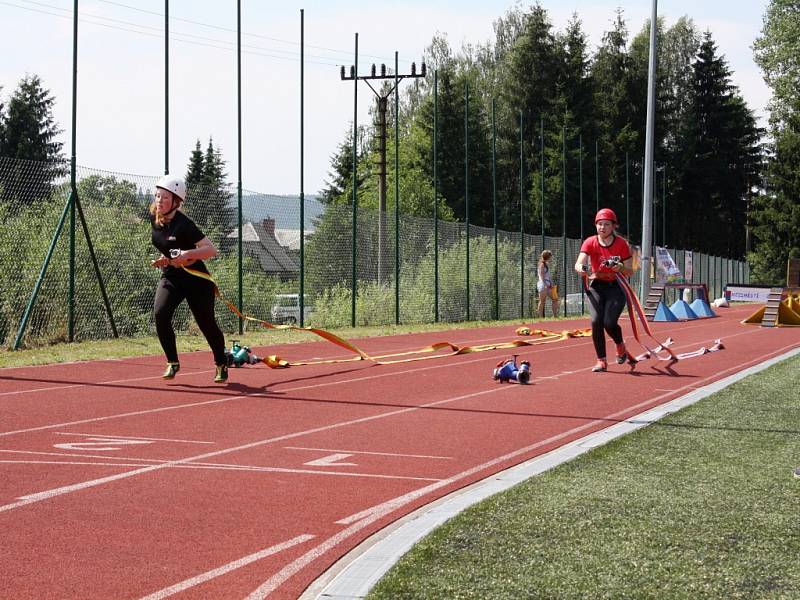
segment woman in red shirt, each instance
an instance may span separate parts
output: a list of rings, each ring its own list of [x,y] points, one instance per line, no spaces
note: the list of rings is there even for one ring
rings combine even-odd
[[[623,364],[627,358],[627,353],[618,321],[622,311],[626,304],[625,294],[616,279],[618,273],[626,277],[632,274],[632,252],[627,241],[615,233],[619,222],[613,209],[603,208],[597,212],[595,220],[597,235],[589,237],[583,242],[574,269],[581,275],[589,274],[586,292],[589,301],[592,329],[592,337],[598,361],[591,371],[602,372],[607,371],[606,345],[605,332],[613,339],[616,345],[616,359],[618,364]]]

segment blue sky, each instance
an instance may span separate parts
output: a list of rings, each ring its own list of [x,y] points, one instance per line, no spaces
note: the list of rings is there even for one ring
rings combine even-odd
[[[244,188],[279,195],[299,192],[299,62],[300,8],[305,9],[305,192],[314,193],[324,186],[331,157],[352,119],[352,85],[339,80],[339,65],[353,63],[354,32],[358,32],[361,73],[372,62],[394,65],[394,51],[399,51],[401,70],[420,57],[436,32],[446,33],[453,47],[484,42],[493,38],[492,22],[514,5],[512,1],[476,0],[411,2],[353,1],[262,2],[242,0],[243,96],[242,180]],[[80,8],[77,158],[80,165],[109,171],[158,176],[164,169],[163,28],[164,0],[82,0]],[[238,168],[236,124],[236,1],[170,0],[170,167],[173,172],[183,173],[197,137],[204,148],[210,135],[222,149],[232,183]],[[56,97],[55,117],[65,131],[71,122],[72,0],[0,0],[0,94],[6,99],[25,73],[37,73]],[[658,9],[669,25],[685,14],[692,18],[701,31],[709,29],[734,72],[733,78],[756,115],[763,117],[770,94],[752,57],[751,45],[760,32],[767,0],[660,1]],[[541,0],[558,31],[577,12],[594,48],[619,7],[623,10],[632,34],[638,33],[650,15],[650,0]],[[372,94],[364,84],[359,90],[359,123],[366,123]],[[69,131],[61,139],[69,149]]]

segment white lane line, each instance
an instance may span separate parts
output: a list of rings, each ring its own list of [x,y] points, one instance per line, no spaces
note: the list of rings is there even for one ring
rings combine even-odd
[[[135,440],[158,441],[193,444],[215,444],[215,442],[190,440],[169,439],[164,438],[141,437],[126,435],[111,435],[88,433],[55,432],[54,432],[55,435],[74,436],[80,436],[98,438],[108,438],[112,440],[126,439]]]
[[[248,443],[242,445],[167,462],[109,476],[49,490],[23,497],[17,502],[0,507],[0,512],[11,510],[54,497],[78,491],[166,468],[244,450],[252,449],[268,444],[349,426],[373,421],[432,407],[495,393],[506,388],[496,387],[490,389],[424,404],[322,426],[306,430]]]
[[[257,441],[243,445],[151,466],[99,479],[79,483],[31,495],[17,502],[0,507],[0,513],[56,496],[81,490],[172,466],[243,450],[254,448],[267,444],[362,423],[458,401],[463,399],[472,398],[505,390],[505,385],[465,395],[352,420],[332,424],[312,429]],[[347,381],[348,383],[362,379],[370,379],[399,374],[396,372],[373,375]],[[778,351],[762,355],[762,359],[794,347],[793,343]],[[229,398],[214,400],[196,404],[208,404],[229,400]],[[304,388],[330,385],[337,382],[300,387]],[[444,365],[435,365],[427,369],[441,369]],[[722,373],[717,373],[701,381],[717,377]],[[450,366],[463,366],[464,362],[461,362]],[[425,370],[426,368],[409,370],[405,372]],[[168,410],[175,407],[166,407],[158,410]],[[738,365],[732,369],[741,369],[743,365]],[[470,362],[477,362],[486,359],[476,359]],[[144,412],[154,412],[158,409],[152,409]],[[660,397],[646,402],[657,401]],[[701,382],[695,382],[691,385],[696,385]]]
[[[360,454],[366,455],[389,456],[393,457],[414,458],[429,459],[452,460],[454,457],[423,455],[381,452],[361,451],[351,450],[331,449],[304,447],[285,446],[285,449],[308,451],[314,451],[336,453],[345,453],[353,455]]]
[[[81,383],[67,385],[53,386],[14,391],[0,392],[0,397],[30,393],[49,391],[59,391],[68,389],[72,389],[84,387],[100,387],[111,384],[118,384],[138,382],[150,380],[159,380],[163,378],[159,375],[155,376],[151,376],[96,382],[91,384]],[[205,371],[186,372],[181,375],[183,377],[194,375],[206,374],[212,372],[209,370],[203,370]],[[48,365],[42,365],[43,367]]]
[[[313,539],[315,535],[305,534],[239,559],[176,584],[153,593],[140,600],[161,600],[218,577],[257,561]]]
[[[478,473],[483,470],[569,436],[575,435],[600,423],[619,418],[633,410],[638,410],[672,394],[666,394],[659,397],[644,401],[636,405],[561,433],[471,468],[448,478],[377,505],[337,522],[341,524],[353,523],[350,526],[324,541],[287,565],[247,596],[247,600],[262,600],[266,598],[286,581],[312,562],[354,534],[394,511],[432,492]],[[739,365],[703,379],[690,386],[685,386],[686,389],[712,379],[723,373],[741,370]],[[795,344],[784,346],[783,351],[793,349]],[[758,360],[762,360],[774,353],[760,356]]]
[[[160,375],[96,382],[92,384],[82,383],[58,386],[54,386],[24,390],[0,392],[0,396],[15,395],[45,391],[72,389],[82,387],[92,387],[113,384],[118,384],[161,379]],[[462,344],[489,343],[493,342],[506,341],[508,337],[492,337],[484,339],[468,340]],[[668,327],[658,332],[660,336],[675,331],[687,331],[679,324],[672,327]],[[692,323],[694,330],[714,324],[713,318],[707,321]],[[206,374],[212,372],[209,370],[182,373],[181,377]],[[417,349],[418,345],[412,348],[400,348],[395,351],[400,352]],[[576,345],[589,345],[591,341],[576,341]],[[342,355],[333,355],[322,358],[326,360],[342,357]],[[53,363],[57,366],[68,364],[85,364],[81,361],[73,363]],[[106,359],[106,361],[117,362],[130,359],[128,358],[120,359]],[[20,369],[32,367],[7,367],[0,370]],[[388,348],[375,353],[384,353],[393,349]],[[40,365],[45,368],[52,365]]]
[[[667,414],[679,411],[711,395],[752,374],[800,353],[800,349],[796,349],[715,382],[609,427],[583,437],[447,495],[408,514],[370,537],[333,565],[300,596],[301,600],[328,598],[352,599],[365,597],[378,580],[416,543],[440,525],[483,499],[493,496],[571,460],[598,446],[655,422]]]
[[[408,476],[350,472],[322,471],[307,469],[296,469],[272,467],[261,467],[229,464],[217,465],[206,463],[190,463],[192,464],[163,465],[173,469],[177,468],[199,470],[223,470],[273,473],[323,475],[328,476],[397,480],[425,481],[432,482],[440,481],[440,478],[432,478]],[[136,462],[126,463],[86,462],[78,461],[15,460],[0,459],[0,464],[62,465],[72,466],[125,467],[143,467],[148,465]],[[29,496],[22,496],[17,499],[23,501],[35,498],[36,494]],[[6,507],[0,507],[1,512]]]
[[[266,398],[272,397],[269,392],[256,393],[226,397],[203,401],[162,407],[98,417],[89,418],[76,421],[55,424],[4,432],[0,432],[0,437],[78,425],[134,416],[138,416],[188,408],[193,408],[231,401],[261,397]],[[425,367],[411,368],[405,370],[379,373],[356,378],[312,384],[277,390],[281,394],[336,385],[340,385],[377,379],[436,369],[451,368],[460,368],[466,365],[489,360],[494,362],[491,356],[487,356],[445,365],[438,365]]]
[[[255,393],[251,394],[232,396],[198,402],[142,410],[55,424],[4,432],[0,432],[0,437],[12,435],[72,426],[134,416],[137,416],[187,408],[192,408],[237,400],[259,397],[270,397],[269,393]],[[494,362],[496,356],[491,354],[486,356],[447,364],[413,368],[401,371],[394,371],[343,380],[325,382],[276,390],[276,392],[285,393],[371,380],[437,369],[452,368],[461,368],[466,365],[487,361]],[[739,334],[730,335],[726,338],[758,332],[760,328],[753,328]],[[533,346],[530,352],[537,353],[549,351],[549,348]],[[535,379],[557,378],[557,376],[537,377]],[[711,337],[702,342],[713,342],[716,338]],[[590,345],[592,341],[586,341],[579,345]]]
[[[102,466],[119,466],[142,467],[152,464],[164,465],[172,468],[218,470],[262,472],[275,472],[291,474],[301,474],[347,476],[369,478],[411,480],[424,481],[439,481],[439,478],[433,478],[353,472],[341,472],[326,470],[298,469],[229,463],[195,462],[168,466],[169,460],[127,457],[41,452],[13,450],[0,450],[1,453],[73,458],[77,457],[86,459],[90,458],[119,461],[130,461],[126,464],[103,462],[51,461],[41,460],[10,460],[0,459],[0,463],[19,464],[81,465]]]

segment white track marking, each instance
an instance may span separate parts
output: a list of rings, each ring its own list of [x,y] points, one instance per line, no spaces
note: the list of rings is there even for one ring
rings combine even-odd
[[[0,437],[64,427],[142,415],[202,406],[257,397],[270,397],[269,393],[256,393],[252,394],[232,396],[192,403],[162,407],[80,420],[5,432],[0,432]],[[487,356],[447,364],[413,368],[401,371],[394,371],[344,380],[332,381],[276,390],[285,393],[336,385],[372,380],[380,378],[445,368],[460,368],[466,365],[488,361],[494,362],[495,356]],[[725,339],[760,331],[756,329],[750,329],[742,333],[729,336]],[[531,352],[543,352],[549,348],[539,348],[535,346],[531,348]],[[535,377],[534,379],[558,378],[559,374],[555,376]],[[717,338],[710,338],[704,341],[712,342]],[[582,345],[589,345],[592,341],[582,342]],[[564,371],[574,373],[580,371]]]
[[[0,437],[64,427],[128,417],[203,406],[232,401],[261,397],[268,398],[272,397],[269,392],[260,392],[251,394],[232,396],[197,402],[185,404],[168,406],[99,417],[90,418],[81,420],[5,432],[0,432]],[[405,374],[436,369],[459,367],[469,364],[486,361],[488,357],[482,357],[446,365],[441,365],[413,368],[401,371],[384,372],[366,376],[281,389],[279,393],[285,393],[371,380]]]
[[[440,481],[440,478],[421,477],[351,472],[323,471],[308,469],[300,469],[231,465],[217,465],[206,463],[188,463],[190,464],[167,465],[163,466],[173,469],[243,471],[253,472],[320,475],[327,476],[397,480],[424,481],[433,482]],[[110,463],[70,461],[22,460],[10,460],[0,459],[0,464],[62,465],[73,466],[77,465],[105,467],[109,466],[124,467],[143,467],[148,465],[135,462],[127,463]],[[34,498],[36,494],[29,496],[23,496],[17,499],[23,501]],[[7,507],[0,507],[1,512]]]
[[[194,462],[176,465],[166,465],[170,468],[241,471],[298,474],[342,476],[369,478],[428,481],[439,481],[439,478],[433,478],[353,472],[339,472],[327,470],[299,469],[225,463]],[[152,459],[95,455],[38,452],[13,450],[0,450],[0,453],[20,454],[31,455],[73,458],[77,457],[86,459],[91,458],[101,459],[107,461],[131,461],[123,465],[119,463],[33,460],[10,460],[0,459],[0,463],[17,464],[81,465],[102,466],[118,466],[143,467],[152,464],[164,465],[170,461],[159,459]]]
[[[14,391],[0,392],[0,396],[6,396],[40,392],[47,391],[57,391],[85,387],[97,387],[112,384],[117,384],[130,383],[151,380],[162,380],[162,376],[158,375],[156,376],[150,376],[98,382],[90,384],[84,383],[71,384],[67,385],[45,387]],[[210,369],[202,371],[186,372],[182,373],[182,377],[211,373]],[[43,367],[50,365],[40,365]]]
[[[287,565],[247,596],[247,600],[263,600],[290,578],[309,564],[361,530],[396,510],[430,493],[478,473],[483,470],[531,451],[544,445],[559,441],[565,437],[577,434],[596,425],[612,419],[619,418],[633,410],[638,410],[672,394],[670,393],[643,402],[607,416],[587,423],[489,461],[466,470],[451,477],[390,500],[337,522],[341,524],[352,523],[347,528],[332,536]],[[738,366],[723,371],[685,388],[689,389],[700,383],[714,379],[717,375],[742,369]],[[783,350],[792,349],[796,345],[787,345]],[[763,355],[760,360],[769,355]]]
[[[340,462],[354,455],[347,453],[335,453],[324,457],[303,463],[305,466],[357,466],[357,463]]]
[[[55,435],[76,436],[82,436],[96,438],[107,438],[115,440],[122,439],[156,441],[193,444],[215,444],[215,442],[190,440],[169,439],[163,438],[140,437],[125,435],[110,435],[86,433],[55,432]]]
[[[186,458],[171,461],[97,479],[61,487],[23,497],[17,502],[0,507],[0,512],[4,512],[58,496],[78,491],[170,467],[244,450],[255,448],[268,444],[349,426],[368,422],[462,400],[499,392],[505,388],[496,387],[490,389],[397,410],[322,426],[307,430],[282,435]]]
[[[150,376],[100,382],[89,384],[83,383],[15,391],[0,392],[0,397],[10,395],[69,389],[81,387],[93,387],[111,384],[115,384],[162,379],[161,375]],[[464,344],[481,344],[508,340],[507,336],[502,338],[498,337],[465,341]],[[212,372],[211,370],[183,372],[180,377],[206,374]],[[672,328],[665,328],[659,335],[673,331],[685,331],[679,322]],[[391,351],[402,352],[417,349],[418,345],[412,348],[402,348],[393,350],[389,348],[376,352],[383,353]],[[693,327],[700,328],[713,323],[713,319],[708,319],[709,323],[701,322],[693,323]],[[74,363],[55,363],[51,365],[39,365],[43,367],[64,365]],[[332,355],[324,358],[326,360],[342,357],[344,355]],[[32,367],[7,367],[0,370],[20,369]],[[118,362],[127,359],[105,359],[112,362]],[[576,345],[586,345],[592,342],[577,342]],[[84,364],[83,360],[73,364]]]
[[[286,446],[285,449],[308,451],[313,451],[337,453],[347,453],[353,455],[359,454],[396,457],[409,458],[433,459],[448,460],[452,460],[453,457],[422,455],[395,453],[376,452],[355,450],[326,449],[320,448]]]
[[[332,424],[312,429],[257,441],[243,445],[151,466],[94,480],[79,483],[27,496],[17,502],[0,507],[0,512],[19,508],[38,501],[104,484],[173,466],[242,450],[246,450],[267,444],[348,426],[372,421],[448,403],[498,392],[504,390],[506,386],[498,386],[490,389],[465,395],[361,418]],[[705,381],[713,379],[730,370],[741,369],[743,365],[741,364],[669,393],[674,393],[683,389],[689,389]],[[793,343],[776,351],[761,356],[758,360],[762,360],[767,357],[795,347]],[[664,395],[645,401],[645,404],[655,402]],[[370,378],[392,375],[392,373],[374,375]],[[224,399],[219,399],[211,402],[219,402]],[[429,367],[440,369],[442,366]]]
[[[315,535],[304,534],[282,543],[275,545],[222,566],[191,578],[146,596],[141,600],[161,600],[213,579],[257,561],[313,539]]]

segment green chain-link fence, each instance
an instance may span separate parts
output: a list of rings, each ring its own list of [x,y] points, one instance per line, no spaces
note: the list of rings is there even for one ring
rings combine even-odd
[[[439,221],[437,241],[433,220],[402,214],[397,233],[393,213],[385,215],[382,224],[375,210],[359,209],[356,222],[356,323],[366,325],[487,319],[531,319],[536,307],[536,262],[542,249],[542,237],[526,234],[523,245],[519,232],[498,231],[497,263],[499,287],[495,289],[495,230],[471,225],[468,236],[464,223]],[[0,337],[7,348],[19,337],[26,347],[68,340],[70,284],[70,221],[67,209],[71,192],[68,163],[37,163],[0,157]],[[119,336],[153,335],[152,302],[159,271],[149,265],[156,252],[150,243],[149,207],[157,177],[112,173],[77,167],[76,188]],[[298,294],[300,275],[300,198],[242,191],[242,296],[245,313],[270,321],[277,294]],[[348,327],[352,318],[353,214],[348,206],[323,206],[314,199],[306,199],[304,282],[310,313],[305,323],[322,327]],[[239,296],[238,223],[237,194],[234,190],[197,187],[189,189],[184,209],[220,250],[220,255],[208,265],[223,294],[236,304]],[[75,227],[74,338],[78,340],[110,338],[113,333],[79,218]],[[563,316],[584,312],[579,280],[571,271],[581,240],[546,237],[543,246],[552,251],[551,272],[561,291]],[[692,282],[707,282],[712,297],[720,296],[725,283],[750,281],[746,263],[694,253]],[[62,215],[67,215],[27,320],[23,319]],[[217,318],[225,331],[237,331],[238,319],[221,303],[217,304]],[[176,329],[191,332],[196,328],[185,305],[176,314]],[[672,251],[677,266],[685,267],[686,251]],[[632,283],[637,290],[640,274],[636,273]],[[467,272],[469,276],[469,298],[467,302]],[[438,262],[433,246],[438,243]],[[466,262],[468,243],[470,264]]]

